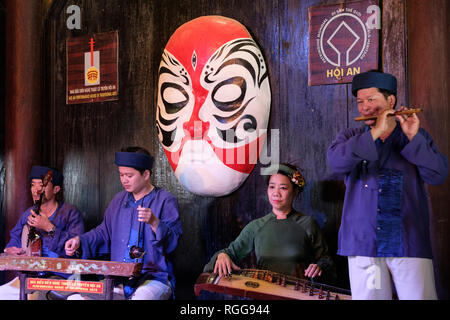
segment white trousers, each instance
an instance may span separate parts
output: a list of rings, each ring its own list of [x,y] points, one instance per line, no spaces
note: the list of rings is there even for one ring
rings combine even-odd
[[[420,258],[400,257],[389,258],[380,257],[348,256],[349,273],[352,296],[353,300],[391,300],[393,296],[393,284],[399,300],[436,300],[437,296],[435,286],[433,264],[431,259]]]
[[[163,284],[162,282],[155,280],[146,280],[143,284],[139,286],[130,298],[130,300],[168,300],[172,294],[172,290],[170,285]],[[120,286],[114,287],[113,300],[125,300],[123,289],[123,285],[118,285]],[[92,297],[83,296],[80,294],[73,294],[66,299],[69,300],[92,300]]]

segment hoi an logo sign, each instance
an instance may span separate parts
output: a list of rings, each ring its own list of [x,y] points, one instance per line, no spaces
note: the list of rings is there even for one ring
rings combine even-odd
[[[79,37],[69,38],[66,40],[67,60],[67,83],[66,104],[72,104],[89,103],[106,101],[118,99],[119,86],[118,85],[118,31],[83,36]]]
[[[354,75],[372,69],[378,69],[378,43],[380,24],[380,9],[376,0],[367,0],[357,2],[323,6],[309,7],[309,37],[310,41],[309,62],[309,85],[315,85],[351,82]]]

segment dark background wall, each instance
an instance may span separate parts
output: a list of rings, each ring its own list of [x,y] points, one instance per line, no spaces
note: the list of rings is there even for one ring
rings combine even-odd
[[[449,81],[450,69],[450,43],[448,35],[450,34],[450,2],[446,0],[425,1],[415,0],[408,2],[407,10],[408,46],[408,71],[411,79],[410,84],[410,97],[411,105],[426,107],[426,112],[421,119],[423,127],[430,133],[441,150],[448,158],[450,154],[450,85]],[[432,244],[435,262],[437,290],[442,298],[450,299],[450,235],[448,231],[450,230],[449,211],[450,180],[448,177],[446,182],[439,186],[430,186],[430,200],[433,206],[433,213],[431,217],[431,224]]]
[[[280,161],[293,162],[304,169],[308,183],[306,190],[294,204],[297,209],[307,214],[316,216],[326,235],[332,253],[337,251],[336,239],[342,203],[343,184],[332,180],[325,156],[326,148],[338,132],[349,125],[354,125],[351,120],[356,113],[354,99],[346,85],[307,87],[308,42],[308,6],[334,2],[328,1],[228,1],[106,1],[89,0],[85,1],[55,1],[49,15],[47,53],[49,112],[51,141],[47,155],[51,157],[49,161],[62,168],[66,177],[66,198],[84,211],[88,228],[95,226],[102,220],[103,213],[113,194],[121,189],[113,160],[114,152],[127,145],[142,145],[149,149],[157,159],[153,177],[155,183],[169,190],[178,198],[184,233],[175,255],[175,267],[180,297],[192,296],[192,286],[203,266],[214,252],[228,245],[248,222],[269,212],[270,207],[266,198],[266,189],[259,164],[241,188],[229,196],[218,198],[198,197],[184,190],[177,181],[158,142],[155,124],[155,108],[158,66],[163,49],[171,34],[182,24],[199,16],[216,14],[234,18],[245,25],[263,50],[269,70],[272,94],[272,106],[269,128],[279,130]],[[114,102],[65,106],[65,39],[69,37],[113,30],[119,30],[119,100]],[[71,31],[64,27],[67,18],[66,7],[71,4],[79,4],[82,14],[82,30]],[[348,286],[345,258],[335,257],[339,270],[341,286]],[[393,53],[387,40],[385,46],[387,61],[392,54],[397,60],[404,61],[405,51]],[[398,72],[401,80],[400,85],[404,93],[405,70],[393,67],[393,71]],[[394,32],[402,33],[398,28],[393,28]],[[400,33],[399,38],[404,42],[404,36]]]
[[[153,178],[155,184],[169,190],[178,198],[184,234],[174,255],[178,299],[193,298],[193,283],[212,254],[230,243],[249,221],[262,216],[270,211],[263,178],[258,172],[262,165],[257,165],[242,187],[228,196],[217,198],[199,197],[185,191],[177,181],[159,144],[155,124],[155,114],[157,71],[164,46],[173,32],[182,24],[199,16],[216,14],[236,19],[246,26],[263,51],[268,66],[272,95],[272,103],[269,129],[279,129],[280,145],[280,160],[294,163],[304,169],[308,186],[294,204],[295,208],[309,215],[314,215],[321,226],[333,254],[337,249],[337,239],[344,189],[342,182],[333,177],[326,161],[326,148],[341,129],[358,125],[352,119],[357,115],[356,102],[348,84],[310,87],[307,83],[308,45],[308,6],[336,3],[340,1],[310,0],[306,1],[292,0],[265,1],[228,0],[206,1],[182,0],[146,1],[54,0],[47,13],[44,38],[44,101],[42,111],[45,125],[40,133],[46,140],[41,146],[43,162],[59,167],[65,175],[65,199],[82,209],[88,230],[102,221],[104,210],[113,196],[121,187],[113,160],[114,152],[127,145],[142,145],[155,154],[156,162]],[[118,101],[101,103],[65,105],[65,39],[72,36],[119,30],[119,78],[120,96]],[[399,104],[410,105],[412,87],[423,82],[424,74],[415,72],[415,66],[428,64],[419,59],[414,60],[414,65],[408,62],[409,31],[411,18],[421,6],[421,1],[385,0],[381,2],[383,18],[382,22],[380,63],[383,69],[396,75],[399,80]],[[430,190],[432,203],[440,215],[433,222],[437,232],[433,234],[433,242],[438,251],[436,262],[441,297],[448,297],[450,284],[448,274],[448,180],[445,186]],[[426,111],[420,116],[426,129],[431,128],[438,145],[445,154],[449,155],[448,135],[449,115],[445,97],[442,105],[433,105],[432,111],[429,101],[417,101]],[[73,4],[80,5],[82,15],[81,30],[67,30],[66,25],[66,7]],[[440,15],[439,25],[443,32],[448,26],[448,6],[444,0],[427,1],[429,8],[445,8],[444,13],[431,10],[430,15]],[[442,43],[432,42],[427,50],[437,54],[434,58],[438,62],[447,60],[441,46],[448,48],[448,40],[440,39]],[[348,287],[346,259],[334,255],[340,277],[339,286]],[[416,31],[417,43],[429,36]],[[429,16],[419,16],[422,22],[435,21]],[[433,92],[433,97],[442,96],[442,92]],[[448,75],[448,71],[434,70]]]
[[[6,13],[4,0],[0,0],[0,231],[0,248],[4,248],[4,243],[3,230],[5,230],[5,157],[5,98],[4,100],[5,94],[5,21]],[[3,272],[0,275],[0,281],[3,281]]]

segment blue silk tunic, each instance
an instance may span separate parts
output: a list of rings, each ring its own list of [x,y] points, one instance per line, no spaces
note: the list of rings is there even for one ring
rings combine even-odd
[[[56,227],[55,233],[53,235],[49,235],[41,230],[37,229],[42,238],[43,254],[45,256],[69,258],[65,253],[65,242],[71,238],[81,234],[84,232],[84,225],[82,216],[79,210],[75,207],[66,203],[58,203],[58,206],[56,210],[49,219]],[[10,240],[6,246],[7,247],[16,247],[21,248],[21,237],[23,228],[26,224],[31,211],[35,207],[30,207],[23,213],[14,227],[10,232]]]
[[[143,223],[142,230],[141,244],[146,252],[143,258],[142,276],[133,284],[135,288],[146,279],[154,279],[166,284],[168,280],[174,287],[174,278],[172,266],[166,255],[175,250],[179,238],[182,233],[181,223],[179,219],[178,204],[176,198],[170,193],[164,189],[155,187],[144,199],[142,205],[151,209],[153,213],[160,221],[156,233],[151,229],[150,225]],[[126,191],[120,191],[111,201],[105,212],[103,220],[99,226],[80,236],[82,252],[82,257],[88,259],[106,255],[110,255],[111,261],[126,262],[130,261],[128,256],[130,236],[136,233],[138,227],[136,209],[138,204],[142,204],[139,199],[135,204],[134,197]]]
[[[351,128],[341,131],[328,149],[327,155],[329,164],[335,173],[343,174],[346,188],[341,224],[339,232],[338,254],[345,256],[394,257],[413,257],[432,258],[429,229],[429,200],[425,184],[436,185],[443,183],[448,175],[448,159],[439,152],[430,135],[422,127],[410,142],[397,122],[396,128],[384,142],[379,139],[373,141],[369,127]]]

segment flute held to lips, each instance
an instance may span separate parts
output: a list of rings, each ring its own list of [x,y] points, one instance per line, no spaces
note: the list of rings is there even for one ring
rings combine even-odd
[[[388,114],[387,116],[406,115],[408,115],[421,112],[423,110],[419,108],[415,108],[417,109],[411,109],[398,111],[392,114]],[[360,121],[373,120],[377,119],[377,116],[370,116],[366,117],[358,117],[354,118],[354,121]]]

